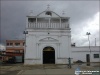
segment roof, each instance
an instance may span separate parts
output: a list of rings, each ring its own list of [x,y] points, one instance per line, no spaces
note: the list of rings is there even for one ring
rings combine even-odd
[[[79,47],[71,47],[71,50],[74,52],[78,52],[76,51],[81,52],[85,52],[83,51],[87,52],[91,52],[89,51],[95,52],[96,51],[100,52],[100,46],[90,46],[90,49],[89,46],[81,46]]]
[[[6,42],[24,42],[26,40],[6,40]]]
[[[33,18],[34,17],[40,17],[38,18],[42,17],[46,17],[57,18],[65,18],[69,19],[69,17],[61,16],[56,13],[53,11],[51,11],[48,7],[46,10],[40,13],[35,16],[33,15],[33,11],[31,11],[29,15],[27,17]]]
[[[39,17],[60,17],[58,14],[52,11],[44,11],[40,13],[36,16]]]

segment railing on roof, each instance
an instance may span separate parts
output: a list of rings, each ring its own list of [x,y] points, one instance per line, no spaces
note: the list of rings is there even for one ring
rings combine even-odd
[[[53,29],[60,28],[65,28],[63,29],[68,28],[69,28],[69,25],[66,23],[60,23],[62,24],[58,23],[44,23],[40,22],[40,23],[35,24],[37,23],[28,23],[28,28],[52,28],[50,29],[55,28]]]

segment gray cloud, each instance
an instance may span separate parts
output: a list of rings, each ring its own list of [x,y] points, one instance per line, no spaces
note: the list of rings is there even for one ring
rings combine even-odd
[[[85,25],[86,27],[85,23],[88,19],[93,17],[98,11],[99,13],[99,2],[97,1],[1,1],[1,40],[2,42],[0,43],[4,43],[6,41],[4,40],[11,39],[23,39],[24,37],[23,32],[25,28],[26,24],[26,16],[29,14],[30,10],[33,10],[34,15],[36,15],[45,10],[46,10],[48,4],[50,4],[50,8],[55,12],[60,15],[62,14],[62,11],[65,11],[65,16],[71,17],[70,18],[70,22],[72,33],[72,42],[76,42],[78,46],[79,45],[87,45],[87,39],[82,36],[80,36],[81,33],[80,32]],[[91,42],[94,42],[93,39],[97,37],[97,40],[98,38],[99,37],[94,35],[98,35],[100,34],[96,32],[92,35],[96,37],[94,37]],[[85,34],[84,32],[83,36]],[[80,38],[80,42],[79,40]]]

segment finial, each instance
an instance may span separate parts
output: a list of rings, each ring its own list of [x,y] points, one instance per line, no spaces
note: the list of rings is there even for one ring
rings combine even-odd
[[[30,10],[30,16],[33,16],[33,10]]]

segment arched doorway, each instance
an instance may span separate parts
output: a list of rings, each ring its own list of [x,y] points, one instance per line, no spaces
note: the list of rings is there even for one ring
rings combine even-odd
[[[55,64],[55,51],[53,47],[47,46],[49,47],[45,47],[43,50],[43,64]]]

